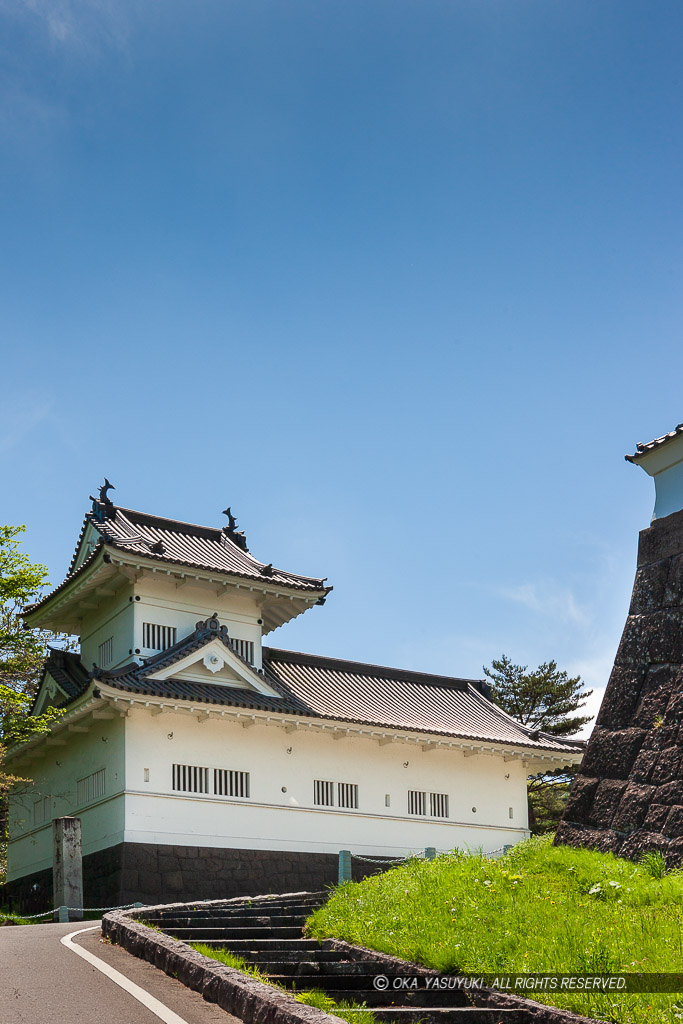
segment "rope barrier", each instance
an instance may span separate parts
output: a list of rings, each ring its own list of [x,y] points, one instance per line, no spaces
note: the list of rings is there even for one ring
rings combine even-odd
[[[42,917],[52,916],[59,913],[60,910],[66,910],[69,912],[79,913],[102,912],[123,909],[130,909],[136,907],[141,907],[144,905],[136,902],[131,904],[106,907],[77,908],[71,907],[56,907],[50,910],[36,914],[28,915],[15,915],[9,914],[0,916],[7,920],[35,920]]]

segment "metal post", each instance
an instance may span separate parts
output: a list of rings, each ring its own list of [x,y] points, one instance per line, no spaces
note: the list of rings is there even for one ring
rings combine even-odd
[[[59,923],[69,923],[69,914],[68,907],[64,906],[60,906],[57,910],[58,917],[57,919]]]
[[[53,819],[53,893],[54,905],[61,912],[64,907],[83,908],[81,822],[79,818],[70,816]],[[72,909],[72,920],[82,920],[83,916],[82,910]],[[64,920],[69,920],[68,914]]]
[[[432,847],[426,847],[424,853],[426,860],[432,860],[436,858],[436,848]]]
[[[504,855],[508,854],[511,849],[513,848],[511,843],[503,846],[503,854]]]
[[[351,857],[350,851],[346,850],[339,850],[339,858],[338,881],[340,884],[343,882],[352,880]]]

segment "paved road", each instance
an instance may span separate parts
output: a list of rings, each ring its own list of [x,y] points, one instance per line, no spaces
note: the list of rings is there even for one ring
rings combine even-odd
[[[75,952],[60,943],[62,937],[89,925],[98,925],[95,929],[77,937],[73,941],[122,974],[174,1012],[186,1024],[241,1024],[238,1020],[218,1008],[150,964],[132,956],[120,948],[101,941],[98,921],[66,924],[50,924],[0,927],[0,1024],[144,1024],[160,1024],[160,1017]]]

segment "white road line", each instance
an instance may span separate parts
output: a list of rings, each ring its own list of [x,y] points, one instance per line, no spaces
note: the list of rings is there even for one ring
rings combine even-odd
[[[187,1022],[146,991],[102,960],[73,942],[74,937],[85,932],[98,929],[99,924],[92,927],[80,929],[62,937],[60,941],[63,945],[72,950],[139,1001],[166,1024],[187,1024]]]

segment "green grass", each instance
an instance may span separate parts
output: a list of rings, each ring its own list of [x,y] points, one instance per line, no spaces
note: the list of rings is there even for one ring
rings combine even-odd
[[[683,972],[683,871],[665,873],[661,858],[650,857],[638,865],[606,853],[551,846],[549,836],[516,845],[508,855],[496,861],[456,852],[429,861],[417,860],[360,882],[343,884],[308,921],[308,933],[318,938],[335,937],[448,972],[481,973],[564,972],[568,973]],[[683,1020],[683,996],[576,993],[538,993],[534,998],[584,1014],[624,1024],[659,1024]]]
[[[304,1004],[316,1007],[326,1012],[342,1018],[351,1024],[376,1024],[376,1017],[365,1005],[346,1001],[337,1002],[322,990],[317,989],[297,991],[288,989],[271,981],[269,977],[254,966],[250,965],[239,956],[221,948],[216,948],[204,943],[191,943],[192,948],[201,954],[249,975],[264,983],[280,989]]]

